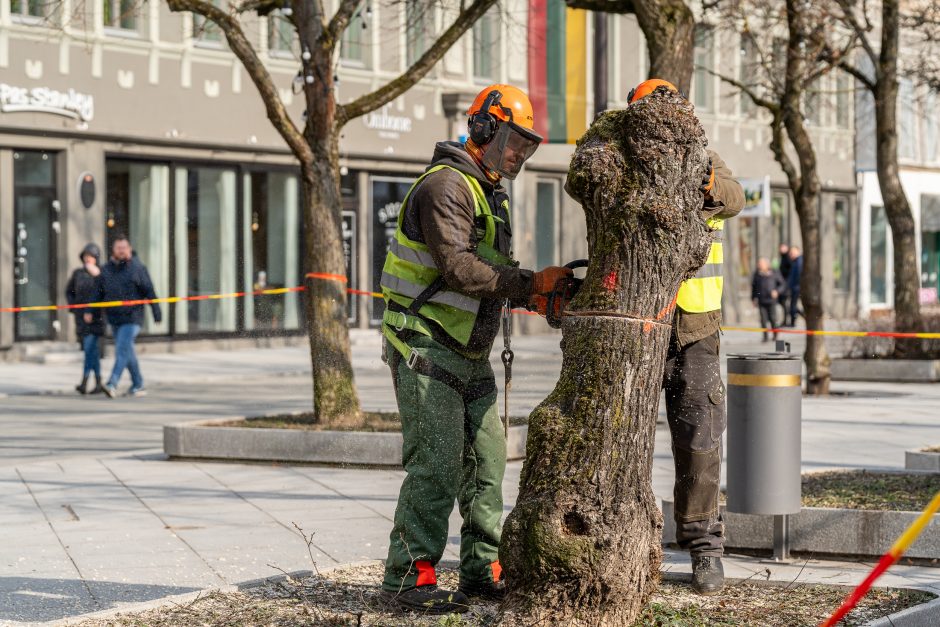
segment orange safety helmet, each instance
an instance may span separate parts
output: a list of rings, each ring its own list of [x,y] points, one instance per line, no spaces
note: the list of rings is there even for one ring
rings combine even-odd
[[[520,126],[530,130],[534,128],[534,114],[533,107],[528,97],[523,91],[516,87],[504,84],[493,84],[481,90],[466,113],[472,117],[479,113],[488,113],[503,121],[511,121]],[[490,97],[493,91],[498,92],[500,97],[495,100]]]
[[[631,90],[628,95],[628,103],[631,104],[645,97],[654,92],[657,88],[662,86],[676,93],[682,94],[674,84],[665,80],[656,78],[652,78],[642,82]]]

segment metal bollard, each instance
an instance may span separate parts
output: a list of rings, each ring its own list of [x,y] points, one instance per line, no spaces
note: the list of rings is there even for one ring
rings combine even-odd
[[[799,513],[801,506],[801,374],[802,362],[799,356],[786,353],[729,355],[727,384],[728,438],[727,467],[727,508],[730,512],[774,516],[774,559],[781,561],[789,559],[788,515]]]

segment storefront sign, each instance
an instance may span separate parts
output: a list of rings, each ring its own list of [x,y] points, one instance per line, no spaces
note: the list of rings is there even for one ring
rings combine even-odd
[[[397,222],[402,203],[413,182],[411,178],[373,176],[371,180],[371,204],[373,216],[372,241],[372,271],[373,291],[379,292],[382,272],[390,241],[394,237],[397,227]],[[372,321],[376,324],[380,323],[384,310],[384,302],[379,299],[372,299]]]
[[[363,116],[363,123],[367,128],[378,131],[379,136],[386,139],[396,139],[400,138],[401,133],[410,133],[412,130],[412,121],[411,117],[390,115],[390,109],[391,105],[386,105],[381,109],[370,113]]]
[[[342,236],[345,261],[346,274],[349,285],[356,285],[356,263],[357,255],[356,222],[356,213],[353,211],[344,211],[342,213]],[[357,315],[357,309],[356,304],[359,297],[350,295],[347,299],[348,315],[348,321],[351,325],[355,325]]]
[[[747,179],[738,179],[743,188],[745,197],[745,205],[738,217],[771,217],[771,203],[770,176],[763,177],[765,178]]]
[[[92,95],[80,93],[73,89],[63,92],[51,88],[43,87],[25,88],[13,86],[5,83],[0,83],[0,112],[6,113],[19,112],[37,112],[48,113],[78,119],[85,122],[92,121],[94,114],[94,100]]]

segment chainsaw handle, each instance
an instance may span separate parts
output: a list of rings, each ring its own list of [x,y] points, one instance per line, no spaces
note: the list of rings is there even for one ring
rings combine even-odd
[[[574,260],[564,265],[564,267],[571,269],[584,268],[588,267],[589,263],[589,259],[577,259],[579,260]]]

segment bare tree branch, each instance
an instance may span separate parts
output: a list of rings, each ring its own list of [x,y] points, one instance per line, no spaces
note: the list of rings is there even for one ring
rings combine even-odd
[[[404,93],[425,76],[463,34],[496,3],[496,0],[474,0],[470,5],[463,8],[455,20],[425,52],[421,57],[399,76],[373,92],[366,94],[347,104],[337,106],[336,121],[337,128],[342,127],[346,122],[385,105]]]
[[[283,0],[245,0],[235,8],[235,12],[239,14],[249,12],[255,12],[259,15],[267,15],[273,11],[284,6]]]
[[[838,67],[843,71],[854,77],[859,82],[868,90],[874,92],[876,88],[875,82],[861,71],[860,69],[852,65],[846,61],[843,60],[838,63]]]
[[[202,16],[218,25],[224,34],[231,50],[238,58],[258,90],[265,106],[268,118],[296,156],[302,161],[309,161],[312,157],[309,146],[289,116],[270,74],[246,36],[238,20],[234,16],[205,0],[167,0],[168,7],[174,12],[188,11]]]
[[[749,97],[754,104],[767,110],[775,115],[779,112],[779,103],[769,100],[758,95],[751,86],[747,85],[739,80],[709,69],[703,68],[707,73],[736,88]]]
[[[871,44],[868,34],[872,29],[872,25],[868,19],[867,12],[867,3],[863,4],[863,10],[865,14],[866,25],[864,26],[860,23],[854,11],[854,3],[850,0],[836,0],[843,13],[841,17],[843,22],[849,25],[855,33],[859,40],[866,54],[871,60],[873,65],[877,68],[878,62],[878,55]]]
[[[330,21],[326,29],[331,45],[335,47],[336,43],[342,35],[356,11],[364,0],[342,0],[336,12]]]

